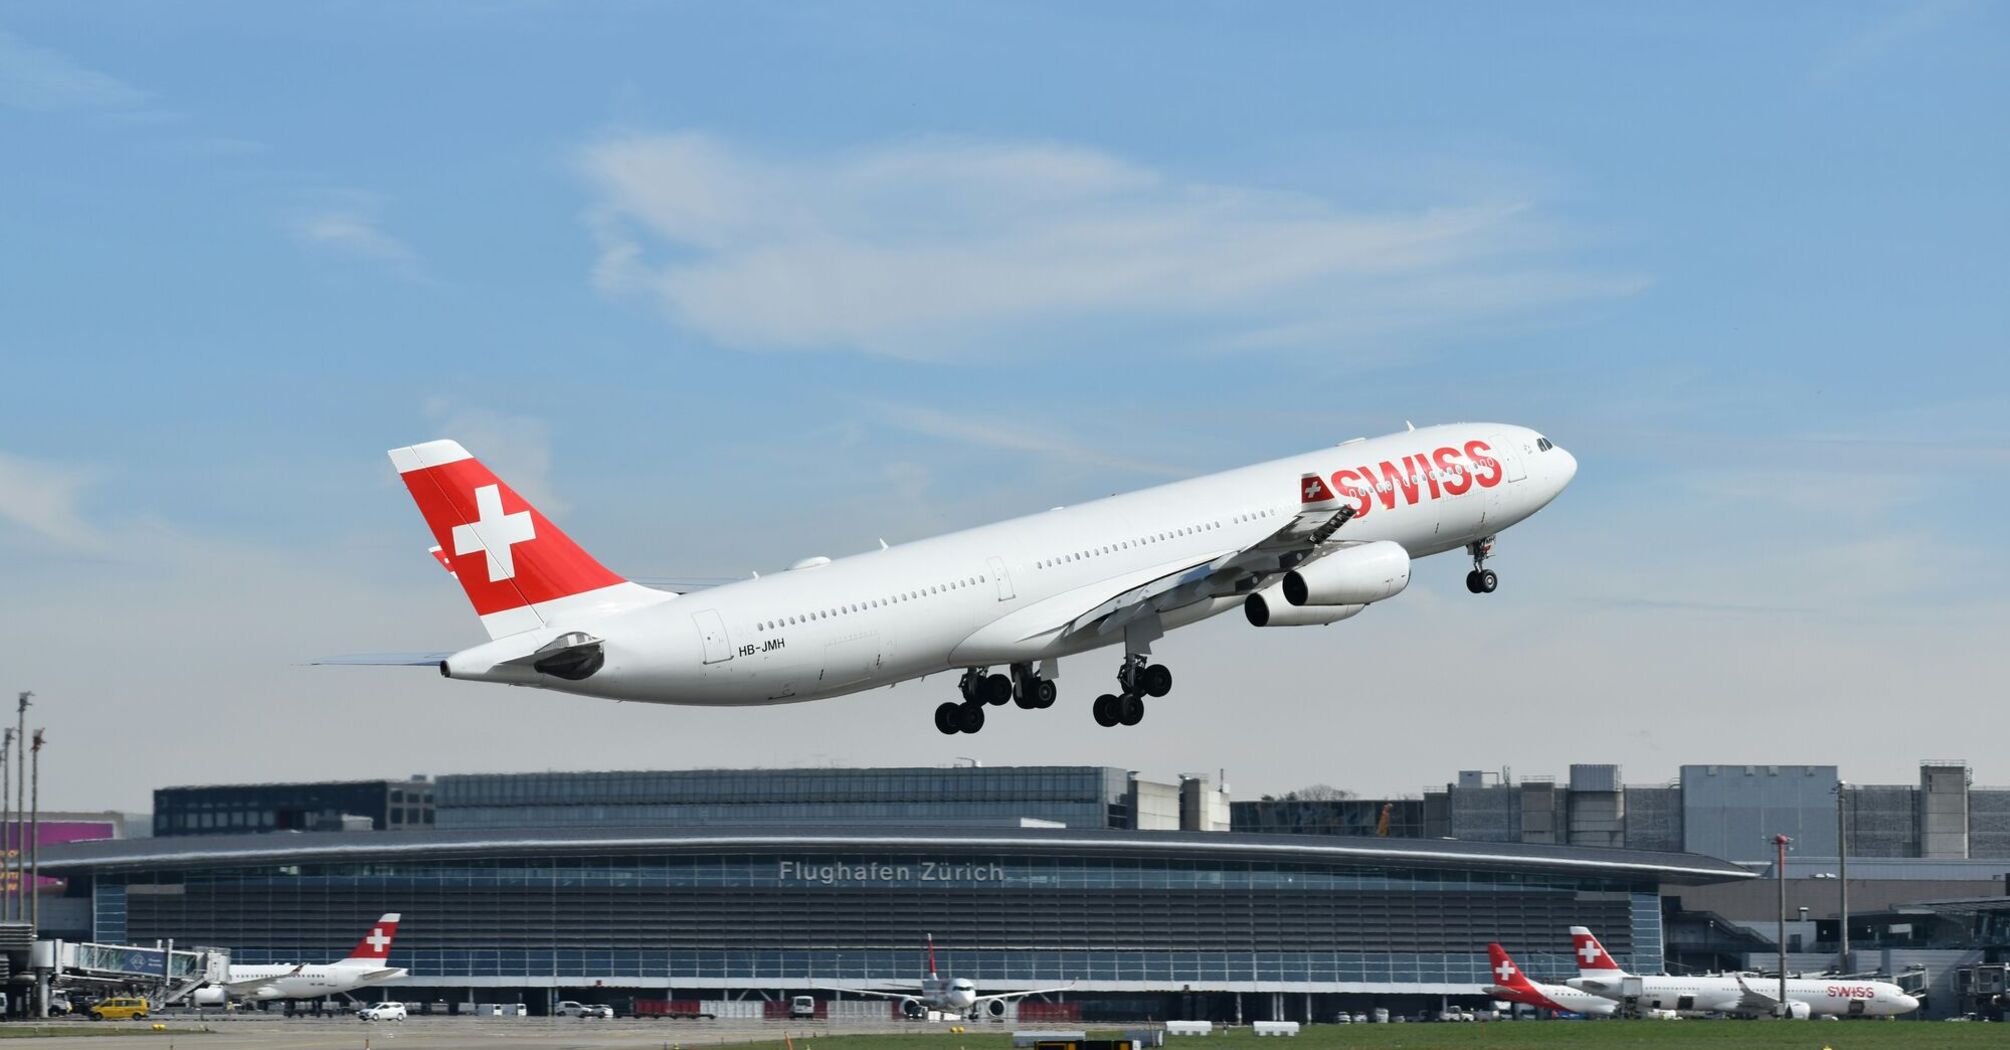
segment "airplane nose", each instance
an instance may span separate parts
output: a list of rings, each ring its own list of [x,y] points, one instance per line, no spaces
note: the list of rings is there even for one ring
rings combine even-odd
[[[1919,1005],[1919,1000],[1914,996],[1907,994],[1902,994],[1897,997],[1897,1002],[1903,1012],[1911,1012],[1917,1009]]]
[[[1559,488],[1566,486],[1573,480],[1578,468],[1577,462],[1572,454],[1560,447],[1556,447],[1553,451],[1560,457],[1558,462],[1560,483]]]

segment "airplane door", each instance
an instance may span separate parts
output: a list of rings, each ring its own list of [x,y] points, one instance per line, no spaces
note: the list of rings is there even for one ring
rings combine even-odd
[[[1011,600],[1016,595],[1005,562],[1000,557],[991,557],[987,559],[990,572],[996,584],[998,601],[1004,601]]]
[[[733,659],[733,653],[723,620],[717,611],[708,609],[692,614],[703,643],[704,663],[709,665]]]
[[[1526,478],[1524,462],[1525,457],[1533,454],[1533,448],[1516,439],[1503,444],[1495,453],[1502,465],[1506,482],[1520,482]]]

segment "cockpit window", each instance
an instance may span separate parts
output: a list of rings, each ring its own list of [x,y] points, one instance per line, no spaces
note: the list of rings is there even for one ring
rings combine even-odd
[[[1539,451],[1550,451],[1555,445],[1545,437],[1538,436],[1536,444]]]

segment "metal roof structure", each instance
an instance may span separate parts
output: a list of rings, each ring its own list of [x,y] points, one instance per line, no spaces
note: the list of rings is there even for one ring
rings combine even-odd
[[[609,852],[689,853],[722,851],[748,853],[953,850],[1053,855],[1276,862],[1503,871],[1533,871],[1654,880],[1674,884],[1706,884],[1755,878],[1749,868],[1701,855],[1583,847],[1433,840],[1088,829],[887,827],[865,826],[630,828],[600,826],[492,831],[285,832],[98,841],[43,847],[39,864],[45,873],[241,867],[246,865],[605,854]]]

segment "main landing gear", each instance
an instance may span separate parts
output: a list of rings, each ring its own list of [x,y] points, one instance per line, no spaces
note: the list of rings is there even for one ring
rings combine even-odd
[[[1115,695],[1103,694],[1093,704],[1093,715],[1098,725],[1108,728],[1118,725],[1135,726],[1142,720],[1144,713],[1143,696],[1162,697],[1169,693],[1172,683],[1172,673],[1163,665],[1147,663],[1147,658],[1141,654],[1129,654],[1121,666],[1118,675],[1121,692]]]
[[[1052,706],[1057,696],[1057,688],[1051,680],[1043,677],[1028,663],[1012,664],[1011,675],[989,673],[988,668],[969,668],[958,682],[963,702],[944,702],[935,711],[935,727],[944,734],[975,733],[983,728],[986,717],[985,707],[1014,702],[1022,709],[1040,709]]]
[[[1473,559],[1474,568],[1466,575],[1466,585],[1469,592],[1476,594],[1486,594],[1494,592],[1499,584],[1495,571],[1484,569],[1484,562],[1492,554],[1494,537],[1488,536],[1478,541],[1468,544],[1466,549]]]

